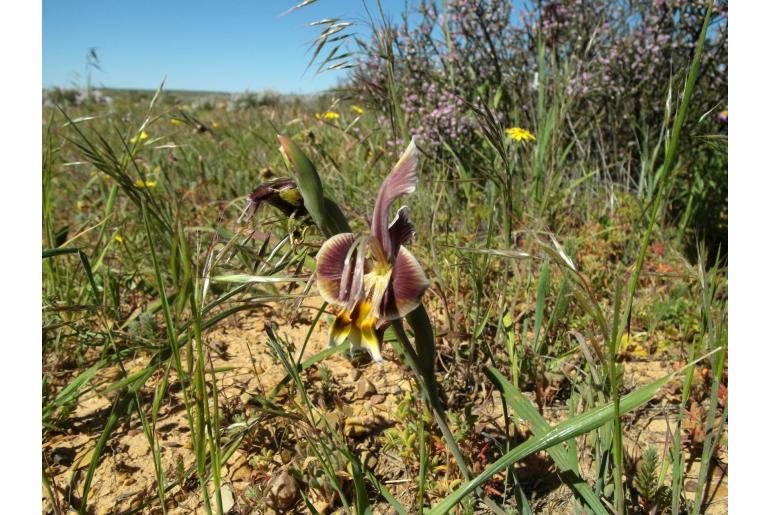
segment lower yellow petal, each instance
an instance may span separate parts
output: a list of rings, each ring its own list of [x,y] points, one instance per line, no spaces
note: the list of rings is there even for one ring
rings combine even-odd
[[[359,328],[354,324],[352,324],[349,335],[349,339],[351,343],[351,350],[355,351],[361,348],[361,332]]]
[[[371,318],[362,322],[360,329],[360,335],[361,344],[369,353],[374,361],[379,363],[383,361],[381,354],[380,342],[374,329],[375,319]]]
[[[352,311],[342,310],[335,319],[330,331],[329,346],[337,346],[347,338],[351,342],[351,350],[355,351],[363,347],[367,351],[375,362],[382,362],[380,338],[376,330],[377,319],[373,314],[373,307],[370,301],[359,301]]]
[[[341,311],[335,318],[330,330],[328,345],[332,347],[339,345],[348,337],[351,331],[352,321],[349,311]]]

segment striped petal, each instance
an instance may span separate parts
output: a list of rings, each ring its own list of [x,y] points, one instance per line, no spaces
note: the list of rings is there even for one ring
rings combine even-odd
[[[393,266],[390,283],[381,303],[380,314],[385,320],[392,320],[404,317],[419,305],[422,296],[429,285],[428,281],[420,265],[412,253],[404,247],[400,247],[398,255]]]
[[[365,264],[366,260],[364,246],[365,240],[359,239],[359,243],[348,253],[342,275],[343,279],[340,284],[339,298],[348,300],[345,309],[352,311],[356,304],[364,295],[364,286]]]
[[[342,233],[329,238],[322,246],[316,256],[316,269],[319,292],[325,301],[334,305],[344,306],[348,300],[346,295],[341,295],[341,284],[344,271],[351,275],[354,267],[350,265],[350,251],[355,239],[352,233]],[[350,282],[351,278],[349,276],[345,282]],[[346,259],[349,263],[346,268]]]
[[[389,209],[397,197],[415,192],[418,179],[417,171],[418,165],[418,152],[414,139],[412,139],[406,150],[390,173],[383,182],[380,188],[373,212],[371,228],[372,235],[377,239],[386,259],[390,260],[396,255],[392,245],[388,229]]]
[[[388,227],[388,230],[391,242],[391,248],[394,255],[398,255],[400,246],[407,243],[414,235],[416,231],[414,225],[409,219],[408,214],[409,210],[406,206],[402,206],[398,211],[395,218]]]

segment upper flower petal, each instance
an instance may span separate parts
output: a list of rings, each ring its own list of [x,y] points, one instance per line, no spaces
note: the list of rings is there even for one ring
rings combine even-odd
[[[352,310],[358,301],[364,296],[366,253],[366,238],[359,238],[348,252],[342,274],[342,278],[339,295],[340,299],[347,299],[346,310]]]
[[[415,225],[409,220],[408,213],[409,209],[405,206],[402,206],[398,211],[396,216],[390,224],[388,228],[391,244],[391,248],[394,255],[398,255],[400,246],[408,242],[415,235]]]
[[[371,228],[372,233],[379,243],[387,259],[393,259],[396,255],[394,251],[388,230],[388,216],[389,208],[397,197],[414,192],[418,179],[417,171],[418,165],[418,152],[414,137],[393,169],[383,182],[380,188],[373,212]]]
[[[349,262],[351,258],[350,251],[355,239],[352,233],[340,233],[330,238],[323,244],[316,257],[317,264],[316,269],[319,291],[324,300],[330,304],[339,305],[347,305],[348,295],[341,295],[341,285],[343,273],[352,274],[353,268]],[[352,277],[346,277],[346,283],[350,283]],[[346,268],[346,259],[349,263]]]
[[[428,281],[418,261],[403,245],[399,250],[393,268],[389,286],[383,297],[379,311],[382,318],[392,320],[404,317],[419,305],[421,297],[429,285]]]

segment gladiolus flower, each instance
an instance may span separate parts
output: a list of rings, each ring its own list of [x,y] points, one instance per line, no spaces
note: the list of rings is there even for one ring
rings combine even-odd
[[[417,307],[428,285],[424,272],[414,256],[403,245],[413,236],[415,228],[408,218],[407,207],[401,207],[392,221],[388,223],[389,209],[398,197],[414,192],[417,184],[417,149],[413,139],[394,168],[382,183],[375,203],[369,235],[356,237],[353,233],[342,233],[329,238],[323,245],[316,256],[319,293],[326,301],[341,308],[331,328],[329,346],[337,345],[350,338],[353,348],[364,347],[376,362],[381,362],[381,339],[386,325],[391,321],[404,317]]]
[[[518,127],[514,127],[506,129],[506,134],[512,139],[518,142],[523,141],[535,141],[536,139],[534,135],[529,131],[525,129]]]
[[[252,212],[256,210],[261,203],[265,202],[277,208],[287,216],[301,217],[308,214],[307,210],[304,205],[304,201],[296,183],[293,179],[281,177],[259,185],[248,197],[249,201],[248,211]]]

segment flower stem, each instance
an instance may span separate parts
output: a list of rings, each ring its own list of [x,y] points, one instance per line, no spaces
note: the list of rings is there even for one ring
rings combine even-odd
[[[657,218],[667,191],[682,128],[685,122],[690,99],[693,92],[698,74],[704,44],[715,2],[711,2],[706,13],[693,59],[689,68],[682,97],[675,118],[671,138],[666,147],[663,166],[648,221],[639,250],[631,278],[626,293],[623,315],[619,321],[620,325],[613,334],[608,362],[611,382],[611,394],[615,407],[613,439],[613,454],[615,493],[615,508],[618,515],[623,515],[625,508],[625,499],[622,478],[623,461],[622,430],[620,418],[620,397],[617,370],[617,351],[620,347],[620,340],[624,332],[623,328],[629,324],[635,295],[646,254],[656,223]]]
[[[393,323],[393,327],[407,364],[411,368],[423,394],[424,400],[428,402],[433,412],[434,418],[443,436],[447,446],[454,457],[460,470],[466,481],[473,477],[465,462],[461,451],[447,423],[446,414],[440,402],[437,385],[432,371],[425,370],[421,363],[427,361],[419,357],[407,335],[400,320]],[[506,515],[505,511],[479,489],[476,492],[489,509],[500,515]],[[417,308],[424,314],[424,307]],[[431,329],[431,342],[432,340],[432,327]],[[430,363],[432,369],[432,359]]]

